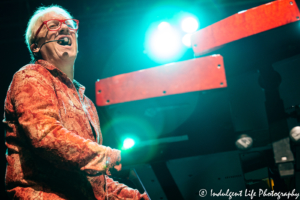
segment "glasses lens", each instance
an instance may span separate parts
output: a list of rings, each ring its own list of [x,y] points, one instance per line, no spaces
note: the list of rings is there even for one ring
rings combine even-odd
[[[48,21],[47,24],[47,25],[50,30],[54,30],[59,28],[60,26],[60,22],[57,20],[50,20],[52,21]]]
[[[78,27],[78,25],[76,21],[71,19],[70,20],[66,20],[65,22],[67,26],[71,29],[77,29]]]

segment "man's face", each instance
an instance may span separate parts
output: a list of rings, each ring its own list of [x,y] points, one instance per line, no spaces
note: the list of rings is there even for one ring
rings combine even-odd
[[[78,49],[77,44],[77,36],[76,31],[72,30],[69,29],[66,24],[62,23],[61,27],[59,30],[55,31],[49,31],[46,26],[44,24],[41,30],[36,37],[38,38],[36,38],[38,42],[38,47],[39,47],[45,42],[49,41],[62,39],[66,37],[70,40],[71,44],[69,45],[62,45],[58,43],[60,42],[51,42],[44,45],[41,47],[40,52],[44,60],[48,61],[53,64],[58,63],[63,63],[67,62],[68,63],[72,62],[74,63],[76,58]],[[41,17],[41,21],[39,21],[40,25],[44,21],[46,21],[52,19],[65,19],[67,18],[62,15],[58,14],[54,12],[50,12]]]

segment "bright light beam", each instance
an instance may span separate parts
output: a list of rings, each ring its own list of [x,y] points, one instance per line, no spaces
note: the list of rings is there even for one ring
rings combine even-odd
[[[162,31],[165,30],[171,29],[171,25],[167,22],[161,22],[158,26],[158,30]]]
[[[181,27],[184,32],[188,33],[192,33],[196,31],[198,29],[199,25],[198,20],[193,17],[187,17],[183,19],[181,23]]]
[[[185,46],[190,47],[191,47],[191,34],[188,33],[184,35],[182,39],[182,42]]]
[[[149,52],[151,57],[156,60],[161,61],[171,61],[179,55],[181,51],[181,43],[180,34],[173,28],[172,28],[170,24],[166,22],[163,22],[158,25],[157,29],[153,32],[148,41],[149,47]]]
[[[128,138],[124,140],[123,145],[124,150],[128,149],[133,147],[135,143],[133,139],[129,138]]]

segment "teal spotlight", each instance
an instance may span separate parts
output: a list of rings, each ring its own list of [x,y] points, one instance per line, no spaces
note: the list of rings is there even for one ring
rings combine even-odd
[[[184,35],[182,39],[182,42],[185,46],[190,47],[191,47],[191,34],[188,33]]]
[[[123,145],[123,149],[125,150],[133,147],[135,143],[133,139],[129,138],[128,138],[124,140]]]
[[[161,22],[158,26],[158,30],[162,31],[166,30],[171,29],[171,25],[167,22]]]
[[[196,31],[198,29],[199,25],[198,20],[196,18],[192,17],[187,17],[183,19],[181,23],[181,27],[184,32],[188,33],[192,33]]]
[[[166,22],[161,22],[151,33],[147,40],[147,47],[146,47],[148,55],[154,60],[157,62],[161,63],[172,62],[177,59],[181,56],[182,50],[181,38],[179,32],[168,23]]]

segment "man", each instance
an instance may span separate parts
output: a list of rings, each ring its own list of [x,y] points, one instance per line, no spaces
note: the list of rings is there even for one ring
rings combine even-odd
[[[115,182],[107,176],[111,168],[121,169],[120,151],[102,145],[102,139],[97,112],[95,106],[84,94],[85,88],[74,79],[74,63],[78,52],[77,41],[78,20],[73,19],[68,12],[57,6],[42,7],[37,10],[29,21],[25,37],[33,59],[36,63],[24,66],[15,74],[8,90],[5,102],[5,117],[3,121],[6,125],[7,166],[6,175],[6,188],[9,196],[13,199],[59,199],[79,199],[83,200],[90,199],[97,199],[101,200],[108,199],[148,199],[147,194],[142,194],[122,184]]]

